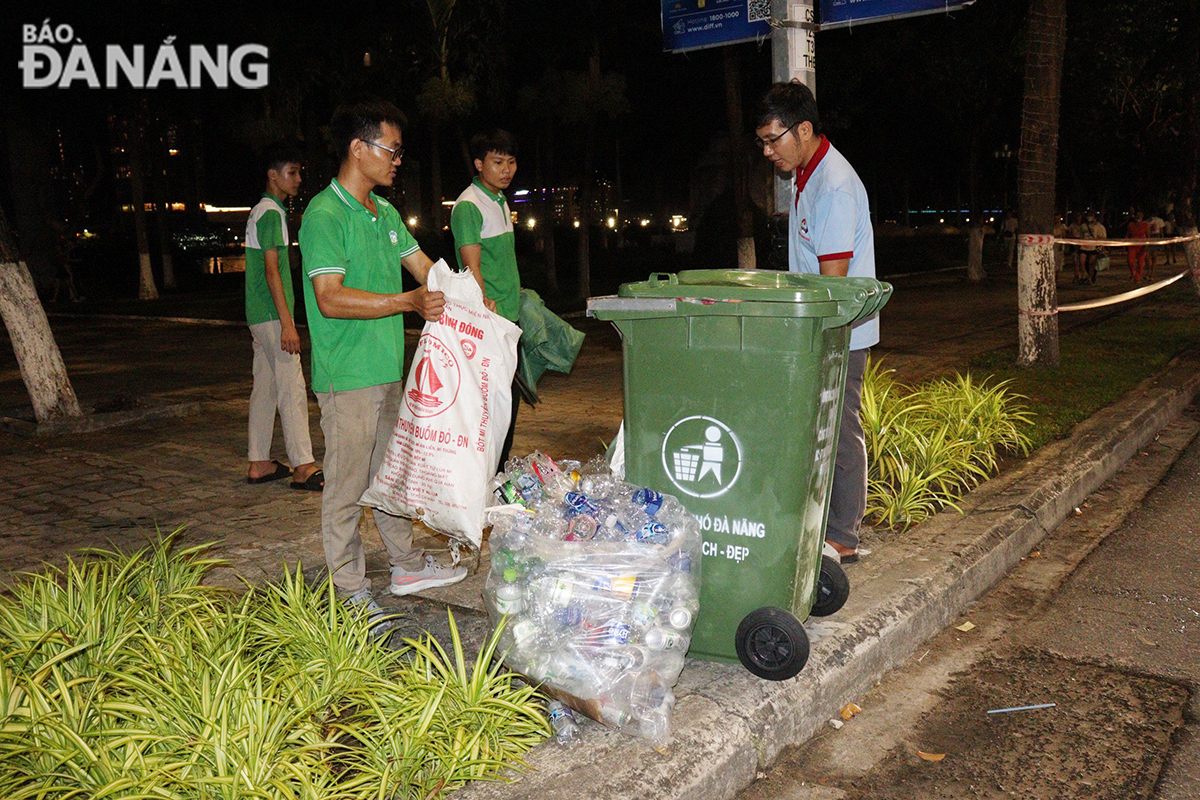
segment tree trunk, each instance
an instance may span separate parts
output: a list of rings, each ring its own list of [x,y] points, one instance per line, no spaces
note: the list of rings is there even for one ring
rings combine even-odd
[[[1059,354],[1055,262],[1051,237],[1055,202],[1057,153],[1063,57],[1065,50],[1066,0],[1031,0],[1028,22],[1026,68],[1018,178],[1020,235],[1018,239],[1018,364],[1025,366],[1057,366]]]
[[[134,216],[136,239],[139,257],[139,299],[156,299],[159,295],[152,271],[147,232],[147,223],[145,209],[145,182],[142,144],[140,140],[141,131],[133,131],[130,136],[131,198]]]
[[[0,315],[9,334],[22,378],[29,394],[36,419],[38,423],[61,418],[82,416],[82,411],[69,379],[62,357],[35,289],[31,274],[16,248],[5,216],[0,209]]]
[[[535,182],[542,193],[539,208],[539,241],[544,259],[546,287],[549,293],[556,295],[559,291],[556,268],[554,204],[553,195],[549,193],[553,182],[553,145],[555,134],[552,119],[547,123],[548,131],[544,140],[539,136],[538,156],[535,162],[536,166]],[[543,143],[545,147],[544,160],[542,147]]]
[[[163,290],[173,290],[177,288],[173,264],[169,228],[167,221],[169,204],[168,199],[167,181],[164,168],[160,166],[153,166],[155,199],[155,218],[160,250],[163,278]]]
[[[978,134],[973,132],[969,145],[967,171],[970,221],[968,229],[968,279],[973,283],[979,283],[987,279],[987,275],[983,265],[983,247],[985,235],[984,228],[983,205],[979,188],[980,179]]]
[[[578,246],[578,296],[582,298],[590,297],[590,228],[592,213],[594,160],[597,121],[597,114],[593,111],[589,116],[586,133],[582,175],[580,182],[580,222]],[[598,92],[600,85],[600,66],[598,45],[596,41],[589,63],[588,81],[590,90],[589,95],[594,97]]]
[[[1183,248],[1185,259],[1193,285],[1198,295],[1200,295],[1200,240],[1193,240],[1183,244]],[[1197,228],[1194,223],[1176,234],[1178,235],[1193,235],[1197,233]]]
[[[972,222],[968,229],[968,279],[975,284],[986,280],[987,274],[983,266],[983,248],[985,237],[984,225],[982,219]]]
[[[724,50],[724,70],[729,140],[730,169],[737,228],[737,269],[756,269],[755,241],[753,235],[753,219],[750,206],[748,165],[744,145],[740,66],[738,52],[733,45],[725,45]]]
[[[430,212],[431,226],[437,241],[442,242],[442,199],[441,176],[440,147],[440,136],[439,125],[435,122],[430,122],[430,164],[431,186]]]
[[[1185,84],[1188,88],[1185,116],[1186,154],[1182,189],[1186,218],[1177,213],[1177,220],[1181,226],[1198,224],[1194,216],[1199,201],[1200,183],[1197,178],[1200,173],[1200,0],[1190,0],[1188,4],[1187,26],[1184,30],[1191,30],[1191,41],[1187,49],[1188,68],[1185,73],[1188,77]]]

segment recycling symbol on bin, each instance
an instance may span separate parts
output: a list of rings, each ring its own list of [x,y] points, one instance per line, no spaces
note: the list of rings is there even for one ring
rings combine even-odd
[[[734,485],[739,477],[743,458],[740,441],[727,425],[712,417],[697,415],[678,420],[666,434],[662,448],[662,461],[664,470],[675,487],[686,495],[699,498],[710,498],[722,495]]]

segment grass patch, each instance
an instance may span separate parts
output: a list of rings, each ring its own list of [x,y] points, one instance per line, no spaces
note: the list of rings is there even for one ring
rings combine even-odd
[[[870,362],[864,377],[860,417],[866,438],[868,457],[868,486],[866,516],[875,526],[905,530],[947,507],[959,508],[957,504],[964,494],[998,470],[1001,451],[1028,452],[1029,414],[1005,382],[977,381],[970,374],[939,378],[913,387],[894,382],[892,370],[886,369],[878,362]]]
[[[1115,402],[1141,382],[1161,369],[1180,352],[1200,346],[1200,319],[1195,295],[1189,284],[1186,289],[1173,286],[1166,290],[1170,299],[1178,298],[1179,309],[1168,315],[1153,313],[1153,309],[1139,309],[1104,320],[1094,325],[1064,333],[1060,338],[1060,366],[1056,368],[1020,368],[1015,365],[1017,348],[1007,348],[977,357],[970,362],[970,370],[976,374],[991,375],[996,381],[1009,381],[1011,390],[1027,397],[1026,406],[1034,414],[1033,425],[1028,432],[1033,450],[1067,435],[1075,425]]]
[[[308,586],[298,568],[280,581],[239,594],[200,583],[216,561],[203,557],[204,547],[174,549],[174,534],[137,553],[92,552],[60,569],[29,576],[0,599],[0,796],[7,800],[77,798],[172,798],[206,800],[352,800],[437,797],[471,780],[493,779],[551,733],[533,688],[515,686],[494,655],[497,638],[494,633],[474,663],[468,664],[451,614],[451,655],[429,635],[397,651],[372,638],[363,612],[340,603],[328,581],[316,589]]]

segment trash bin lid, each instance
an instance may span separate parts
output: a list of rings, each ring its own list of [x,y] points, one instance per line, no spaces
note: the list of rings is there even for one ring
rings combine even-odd
[[[623,284],[619,290],[619,297],[664,298],[681,298],[752,302],[773,302],[797,304],[828,303],[855,298],[860,288],[856,283],[817,275],[767,270],[720,269],[683,271],[677,274],[660,273],[652,274],[646,281]],[[829,313],[837,313],[832,307]]]

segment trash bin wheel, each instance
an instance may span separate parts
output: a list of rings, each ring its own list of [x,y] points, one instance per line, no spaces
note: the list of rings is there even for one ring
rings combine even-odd
[[[765,607],[753,611],[743,619],[735,635],[735,648],[740,661],[747,669],[758,677],[770,680],[786,680],[798,674],[806,663],[809,653],[808,637],[800,621],[790,612],[774,607]]]
[[[810,613],[814,616],[822,617],[832,615],[842,608],[850,594],[850,582],[839,562],[828,556],[823,556],[816,593],[816,598]]]

